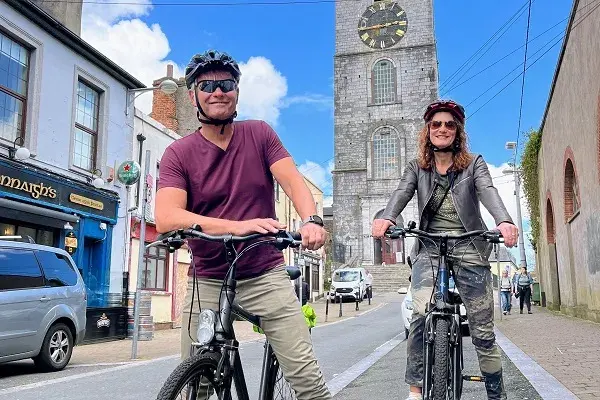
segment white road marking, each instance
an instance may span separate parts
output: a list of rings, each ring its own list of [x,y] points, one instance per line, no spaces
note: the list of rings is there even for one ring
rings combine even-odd
[[[179,358],[179,354],[149,360],[132,362],[122,365],[110,368],[78,374],[68,376],[64,377],[51,379],[34,383],[12,387],[0,390],[0,396],[38,388],[53,384],[67,382],[79,379],[127,369],[162,361]]]
[[[331,379],[327,384],[332,396],[334,396],[342,390],[353,381],[361,375],[374,364],[397,346],[404,341],[399,338],[404,334],[399,334],[394,337],[377,348],[372,353],[356,363],[345,371]]]

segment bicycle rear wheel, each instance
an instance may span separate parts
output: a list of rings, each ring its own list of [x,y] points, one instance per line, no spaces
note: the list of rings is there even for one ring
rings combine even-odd
[[[448,320],[441,318],[437,318],[435,322],[434,354],[433,377],[433,400],[447,400],[448,391],[449,363],[449,329]]]
[[[215,385],[215,378],[217,373],[218,365],[221,355],[218,353],[205,353],[191,356],[178,365],[165,382],[158,395],[156,400],[201,400],[216,399],[221,392],[225,390],[228,385],[231,390],[228,399],[237,399],[236,392],[232,385],[233,379],[230,378],[223,380],[217,378],[217,382],[221,382]]]

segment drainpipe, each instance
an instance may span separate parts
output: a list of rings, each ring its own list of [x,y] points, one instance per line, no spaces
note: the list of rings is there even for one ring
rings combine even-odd
[[[142,167],[142,161],[143,143],[146,139],[146,138],[142,133],[138,133],[136,137],[139,143],[138,158],[138,163],[140,166],[141,169]],[[136,199],[135,206],[139,209],[141,209],[140,204],[140,198],[141,184],[143,179],[139,179],[137,183],[136,194]]]

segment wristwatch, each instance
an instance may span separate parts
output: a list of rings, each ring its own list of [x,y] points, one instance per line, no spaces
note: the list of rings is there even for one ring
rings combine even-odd
[[[325,226],[321,217],[317,215],[311,215],[306,219],[302,221],[303,224],[310,223],[314,223],[322,227]]]

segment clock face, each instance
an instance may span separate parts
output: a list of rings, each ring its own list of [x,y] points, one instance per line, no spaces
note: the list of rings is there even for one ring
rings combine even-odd
[[[367,8],[360,18],[358,25],[358,33],[360,38],[364,44],[372,48],[383,49],[392,47],[398,43],[405,35],[408,25],[406,13],[396,2],[389,1],[379,1]]]

